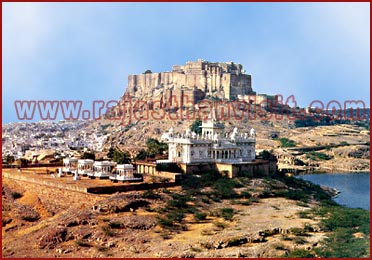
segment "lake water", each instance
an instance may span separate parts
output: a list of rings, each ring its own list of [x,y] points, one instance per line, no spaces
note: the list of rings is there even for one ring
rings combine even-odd
[[[306,180],[310,181],[316,184],[323,185],[330,187],[335,188],[341,192],[338,196],[334,199],[338,204],[353,208],[361,208],[365,209],[370,210],[370,173],[333,173],[331,174],[325,173],[323,174],[310,174],[298,176],[296,177]]]

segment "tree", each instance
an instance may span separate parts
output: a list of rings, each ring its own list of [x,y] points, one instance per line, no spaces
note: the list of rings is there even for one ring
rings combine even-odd
[[[260,157],[261,155],[264,160],[269,160],[271,156],[271,153],[269,151],[265,150],[261,151],[263,152],[260,152]]]
[[[201,134],[202,132],[202,127],[201,129],[202,121],[198,119],[194,121],[190,128],[191,131],[196,133],[197,134]]]
[[[84,152],[82,156],[81,155],[81,159],[90,159],[95,160],[95,154],[92,152]]]
[[[123,152],[116,148],[111,147],[108,152],[107,155],[108,158],[113,161],[119,164],[127,164],[131,162],[131,160],[130,155],[128,151]]]
[[[158,140],[153,138],[148,138],[146,142],[147,150],[147,155],[150,157],[155,157],[155,155],[160,154],[161,154],[168,149],[168,145],[167,144],[163,142],[159,142]]]
[[[12,164],[15,160],[13,155],[6,155],[5,159],[7,163],[8,164]]]
[[[131,162],[130,156],[129,152],[125,151],[126,152],[121,152],[120,150],[116,149],[114,152],[113,157],[113,161],[119,164],[127,164]]]
[[[147,152],[143,149],[142,148],[136,156],[135,159],[138,160],[145,160],[147,157]]]
[[[16,164],[19,166],[24,167],[28,165],[29,161],[27,159],[23,158],[19,158],[18,160],[17,158]]]
[[[108,158],[111,159],[113,158],[115,150],[113,147],[111,147],[108,152],[107,155]]]

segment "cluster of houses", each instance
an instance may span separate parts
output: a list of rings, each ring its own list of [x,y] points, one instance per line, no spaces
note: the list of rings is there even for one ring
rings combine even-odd
[[[32,159],[34,154],[41,155],[44,151],[53,150],[55,155],[55,159],[62,157],[66,154],[71,154],[75,151],[81,149],[89,149],[95,151],[100,151],[110,134],[104,129],[110,125],[106,125],[93,127],[89,127],[90,121],[74,121],[66,121],[52,122],[46,121],[27,123],[24,122],[4,124],[2,131],[2,157],[11,156],[16,160],[21,158]],[[114,127],[114,131],[121,131],[121,127]]]
[[[88,177],[92,179],[98,178],[101,179],[109,179],[114,182],[121,181],[141,181],[143,180],[142,176],[138,175],[134,172],[134,166],[131,164],[116,164],[115,162],[107,161],[96,161],[89,159],[65,158],[63,161],[63,167],[59,169],[58,177],[62,177],[68,174],[74,174],[74,179],[77,180],[81,178],[81,176]]]
[[[216,111],[213,107],[208,118],[202,122],[200,134],[188,130],[184,133],[175,133],[172,128],[161,136],[161,140],[168,144],[168,160],[158,160],[155,162],[137,161],[135,165],[129,164],[119,164],[109,161],[95,161],[91,159],[80,159],[70,156],[63,159],[63,167],[59,168],[57,176],[62,177],[69,174],[74,176],[74,180],[78,180],[83,177],[87,177],[93,179],[108,179],[114,182],[139,181],[143,181],[143,174],[147,174],[177,179],[182,174],[198,174],[210,170],[216,170],[225,176],[232,178],[237,176],[243,172],[248,172],[267,176],[276,172],[276,163],[272,164],[271,162],[256,158],[256,133],[254,129],[241,129],[241,131],[236,127],[230,132],[226,131],[223,123],[218,122]],[[175,164],[179,167],[172,168]]]

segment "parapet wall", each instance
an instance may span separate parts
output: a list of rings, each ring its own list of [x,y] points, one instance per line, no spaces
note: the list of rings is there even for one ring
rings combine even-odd
[[[188,164],[180,163],[180,166],[186,174],[201,174],[210,170],[216,170],[222,174],[230,178],[238,177],[241,173],[248,173],[252,175],[252,177],[258,177],[271,176],[277,172],[276,162],[269,161],[263,160],[256,160],[258,161],[243,163],[200,163]]]
[[[91,187],[87,188],[87,192],[89,193],[100,194],[112,194],[116,192],[121,192],[136,191],[154,189],[172,187],[174,187],[180,185],[174,182],[169,182],[167,183],[145,183],[129,185],[111,186],[105,186]]]
[[[62,177],[65,178],[69,178],[75,183],[67,183],[58,181],[59,178],[47,179],[45,175],[43,176],[32,176],[32,175],[15,172],[6,172],[2,171],[2,177],[22,181],[63,189],[73,191],[86,193],[101,194],[112,194],[116,192],[123,192],[144,190],[170,187],[179,186],[178,180],[177,178],[177,182],[153,183],[126,184],[120,185],[94,186],[85,186],[78,181],[73,181],[72,177]]]
[[[24,181],[37,184],[45,185],[58,188],[74,191],[81,192],[87,192],[87,187],[86,187],[79,185],[74,184],[62,183],[57,182],[53,179],[47,179],[34,177],[27,174],[8,172],[4,172],[3,170],[2,175],[3,179],[5,177],[11,179],[17,180]]]

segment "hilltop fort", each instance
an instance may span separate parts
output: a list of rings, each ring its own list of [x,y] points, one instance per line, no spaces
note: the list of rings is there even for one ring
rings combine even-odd
[[[162,72],[158,73],[154,73],[148,70],[141,74],[128,76],[128,85],[126,89],[126,94],[132,97],[140,99],[147,99],[154,98],[165,102],[172,95],[179,97],[188,96],[190,102],[196,102],[208,96],[222,99],[231,100],[237,99],[239,96],[256,95],[252,88],[252,79],[251,75],[245,73],[242,65],[232,62],[211,62],[200,59],[196,61],[189,61],[184,65],[174,65],[171,71]]]

